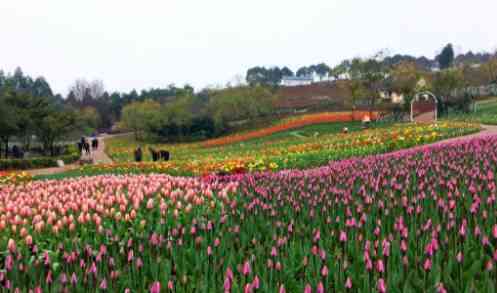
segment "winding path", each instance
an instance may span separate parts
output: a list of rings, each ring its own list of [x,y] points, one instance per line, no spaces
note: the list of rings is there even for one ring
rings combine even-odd
[[[81,160],[87,160],[91,158],[93,159],[94,164],[107,164],[113,162],[111,158],[105,153],[105,138],[112,137],[112,135],[104,135],[98,137],[99,143],[99,149],[92,151],[90,155],[82,154]],[[26,170],[31,176],[46,175],[51,175],[61,173],[68,171],[74,170],[82,166],[76,162],[75,163],[67,165],[63,167],[56,167],[40,169]]]
[[[490,135],[497,135],[497,125],[481,125],[482,129],[480,132],[464,136],[447,139],[436,142],[428,145],[439,145],[462,140],[466,140],[478,137],[482,137]],[[103,135],[98,137],[99,141],[99,147],[97,151],[92,152],[91,156],[94,160],[94,164],[107,164],[113,162],[111,158],[104,152],[105,146],[105,139],[107,138],[124,135],[128,134],[120,134],[118,135]],[[33,176],[42,175],[51,175],[61,173],[79,168],[80,165],[76,163],[60,167],[49,168],[43,169],[27,170],[28,173]],[[412,147],[411,149],[419,148],[427,146],[427,145]],[[88,159],[88,156],[84,155],[83,154],[82,159]]]

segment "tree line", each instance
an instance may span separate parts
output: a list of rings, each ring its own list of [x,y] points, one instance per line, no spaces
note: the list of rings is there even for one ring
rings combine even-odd
[[[189,94],[183,94],[178,96],[172,101],[165,103],[151,99],[131,103],[123,107],[121,123],[122,127],[133,131],[137,140],[150,139],[165,141],[180,141],[211,138],[225,133],[231,129],[230,123],[237,120],[243,120],[249,122],[272,113],[276,102],[278,98],[273,89],[262,86],[241,86],[218,90],[212,90],[195,95]]]
[[[316,74],[321,77],[330,76],[336,79],[345,79],[350,91],[350,106],[353,110],[359,101],[366,101],[372,111],[383,94],[394,91],[403,95],[407,101],[420,89],[429,89],[439,96],[450,97],[456,89],[497,82],[497,55],[488,53],[474,54],[470,52],[456,56],[451,44],[447,44],[433,60],[423,57],[416,58],[408,55],[388,56],[381,52],[369,58],[355,58],[347,60],[332,68],[323,63],[299,68],[295,73],[287,67],[266,69],[262,67],[249,69],[247,76],[248,84],[222,89],[205,89],[197,92],[190,86],[177,87],[173,85],[162,88],[125,92],[108,92],[102,81],[78,79],[71,85],[66,97],[53,92],[48,82],[42,77],[33,78],[25,74],[18,68],[11,74],[0,71],[0,140],[5,147],[14,137],[28,149],[34,136],[41,142],[46,153],[54,155],[54,145],[70,132],[90,133],[96,130],[109,131],[115,124],[133,131],[138,139],[151,138],[159,140],[184,140],[196,138],[208,138],[220,135],[230,130],[236,121],[251,121],[273,114],[276,102],[279,82],[283,76]],[[439,71],[432,70],[434,62],[440,67]]]
[[[352,61],[357,58],[345,60],[335,66],[330,66],[325,63],[321,63],[313,65],[300,67],[295,72],[287,67],[269,67],[257,66],[248,69],[246,73],[246,82],[251,85],[257,84],[271,86],[275,86],[279,85],[284,77],[291,77],[295,76],[299,77],[317,75],[321,80],[327,77],[334,79],[349,79],[350,70],[352,69]],[[424,56],[417,57],[409,55],[398,54],[391,56],[385,56],[381,61],[381,65],[387,68],[395,66],[402,63],[413,63],[420,70],[430,72],[428,71],[444,70],[453,67],[463,67],[463,66],[483,64],[488,62],[495,58],[495,54],[487,52],[479,53],[474,53],[470,51],[455,56],[453,45],[449,43],[440,50],[440,53],[431,59]]]

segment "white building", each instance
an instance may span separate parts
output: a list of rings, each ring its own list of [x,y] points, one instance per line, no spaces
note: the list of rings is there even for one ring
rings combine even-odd
[[[288,77],[283,77],[281,81],[281,86],[291,87],[294,86],[303,86],[312,84],[314,82],[314,78],[311,76],[304,76],[300,77],[296,76],[286,76]]]

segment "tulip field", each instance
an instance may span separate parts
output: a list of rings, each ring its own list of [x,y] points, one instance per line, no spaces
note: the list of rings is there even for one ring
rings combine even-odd
[[[495,292],[497,288],[497,211],[496,207],[497,137],[487,137],[378,155],[335,161],[318,168],[237,174],[228,176],[174,177],[162,174],[106,175],[0,185],[0,284],[2,291],[25,292],[183,292]]]
[[[432,124],[409,124],[389,125],[367,130],[360,130],[360,124],[337,124],[348,126],[352,132],[345,134],[341,133],[342,127],[326,126],[319,127],[315,125],[310,129],[321,130],[321,133],[303,130],[276,134],[267,137],[215,147],[206,147],[202,143],[150,145],[157,149],[168,149],[171,153],[171,161],[152,163],[148,149],[149,145],[141,144],[145,157],[145,162],[133,163],[133,151],[139,144],[130,140],[129,136],[109,139],[106,146],[107,152],[116,163],[104,165],[92,165],[84,167],[75,174],[91,175],[112,173],[117,174],[140,173],[164,173],[172,175],[189,176],[205,176],[214,173],[222,173],[226,174],[284,170],[289,169],[303,169],[321,166],[332,160],[338,160],[353,157],[385,153],[391,151],[434,142],[447,138],[459,136],[479,131],[479,125],[462,122],[443,122]]]

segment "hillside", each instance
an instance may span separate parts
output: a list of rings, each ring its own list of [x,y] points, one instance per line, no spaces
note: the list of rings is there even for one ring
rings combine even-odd
[[[277,94],[279,98],[276,108],[281,111],[297,109],[305,109],[320,108],[324,107],[328,109],[332,108],[336,111],[349,109],[347,107],[347,100],[349,100],[351,96],[351,92],[348,86],[348,81],[342,80],[344,81],[324,82],[305,86],[285,87],[278,88]]]

